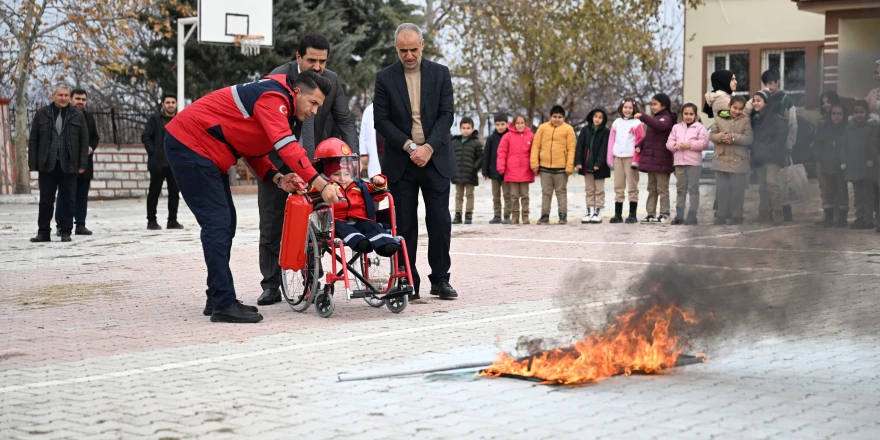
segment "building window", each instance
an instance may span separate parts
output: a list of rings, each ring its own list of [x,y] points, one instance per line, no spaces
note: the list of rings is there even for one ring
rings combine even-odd
[[[762,51],[762,72],[768,70],[777,70],[780,74],[781,79],[780,88],[789,94],[792,98],[796,106],[803,106],[806,86],[805,76],[806,64],[806,52],[804,48],[798,49],[766,50]]]
[[[731,70],[735,75],[738,83],[735,95],[750,95],[749,60],[749,52],[744,51],[738,52],[725,52],[709,53],[707,56],[707,90],[712,90],[711,81],[711,74],[718,70]]]

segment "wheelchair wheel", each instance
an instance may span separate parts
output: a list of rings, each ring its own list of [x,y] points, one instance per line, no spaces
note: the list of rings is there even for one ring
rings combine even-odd
[[[407,307],[408,303],[408,295],[404,295],[394,298],[386,299],[385,304],[390,311],[396,314],[401,312]]]
[[[379,299],[368,295],[363,298],[366,303],[372,307],[377,308],[381,308],[385,303],[383,299]],[[365,263],[368,258],[371,258],[367,255],[362,255],[360,259],[360,263],[361,273],[365,273]],[[366,290],[366,285],[362,282],[356,276],[354,279],[356,286],[358,290]],[[373,269],[371,269],[370,273],[373,273]],[[369,281],[373,284],[373,279]],[[374,286],[378,288],[380,286]]]
[[[316,236],[313,230],[309,227],[307,242],[304,252],[306,253],[306,265],[303,269],[298,271],[288,270],[283,270],[281,288],[282,295],[285,300],[292,309],[297,312],[304,312],[311,304],[315,296],[313,293],[318,291],[318,287],[320,275],[320,251]]]
[[[335,304],[332,293],[332,285],[329,285],[315,297],[315,307],[317,315],[323,318],[327,318],[331,316],[335,308]]]

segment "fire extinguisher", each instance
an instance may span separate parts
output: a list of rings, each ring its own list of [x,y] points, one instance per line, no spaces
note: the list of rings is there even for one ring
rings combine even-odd
[[[309,221],[313,208],[310,198],[306,195],[303,186],[298,183],[298,190],[288,196],[285,208],[282,236],[279,257],[279,264],[282,270],[302,270],[306,265],[306,251]]]

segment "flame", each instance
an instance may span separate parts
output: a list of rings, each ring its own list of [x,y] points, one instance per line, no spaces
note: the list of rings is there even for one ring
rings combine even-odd
[[[511,375],[544,379],[543,383],[576,384],[595,381],[618,374],[630,375],[634,371],[650,374],[674,366],[686,343],[681,343],[674,329],[676,323],[696,323],[701,320],[692,312],[687,312],[672,304],[653,305],[648,311],[632,310],[616,317],[612,325],[603,333],[590,334],[570,345],[543,352],[520,360],[502,351],[498,354],[493,364],[478,374],[488,377]]]

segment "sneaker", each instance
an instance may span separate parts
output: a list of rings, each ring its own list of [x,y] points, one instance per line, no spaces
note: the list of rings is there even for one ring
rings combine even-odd
[[[655,218],[654,222],[658,223],[662,223],[664,224],[669,222],[668,216],[661,214],[659,216]]]
[[[278,287],[273,289],[265,289],[259,298],[258,297],[257,305],[271,305],[277,303],[281,301],[281,293]]]
[[[184,226],[181,224],[176,220],[169,220],[167,223],[166,228],[169,229],[184,229]]]
[[[213,312],[213,306],[211,300],[208,298],[206,301],[205,307],[203,311],[203,315],[207,316],[211,316]],[[255,313],[258,312],[258,308],[254,306],[249,306],[242,304],[240,300],[235,300],[244,307],[251,311]]]
[[[537,222],[537,224],[548,224],[549,222],[549,215],[545,214],[541,216]]]
[[[431,295],[439,296],[440,299],[447,300],[451,300],[457,298],[457,293],[447,281],[442,281],[432,284],[430,292]]]
[[[602,219],[600,215],[601,208],[595,208],[591,221],[591,223],[602,223]]]
[[[256,312],[252,311],[250,307],[243,304],[238,301],[234,301],[229,307],[221,310],[214,310],[210,317],[211,322],[240,323],[256,323],[262,321],[262,315]]]
[[[559,220],[558,224],[563,225],[567,224],[567,214],[559,214]]]
[[[655,217],[653,215],[649,215],[643,219],[642,222],[643,223],[652,223],[656,221]]]

